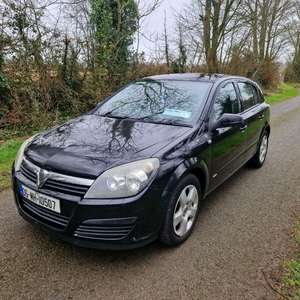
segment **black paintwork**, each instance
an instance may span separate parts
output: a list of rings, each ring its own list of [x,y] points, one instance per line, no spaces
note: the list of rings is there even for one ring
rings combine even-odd
[[[25,151],[26,156],[39,166],[52,171],[58,171],[70,175],[89,177],[94,178],[99,176],[104,170],[124,163],[147,158],[152,157],[155,153],[191,130],[191,128],[161,124],[155,124],[123,119],[117,119],[89,114],[71,121],[39,135]]]
[[[269,121],[270,117],[269,107],[263,100],[251,109],[243,112],[241,102],[239,115],[228,114],[216,121],[212,108],[213,102],[224,83],[232,82],[239,96],[237,81],[250,82],[261,93],[256,84],[244,78],[221,75],[175,74],[150,77],[146,80],[162,81],[179,81],[177,80],[208,82],[212,84],[206,100],[195,122],[190,126],[178,126],[178,124],[160,124],[146,120],[126,119],[95,115],[90,113],[40,134],[33,141],[25,150],[26,157],[33,163],[46,170],[79,177],[95,179],[107,169],[129,162],[154,157],[160,159],[160,168],[151,185],[134,197],[119,199],[86,199],[62,193],[58,193],[42,188],[40,192],[61,199],[62,215],[68,219],[68,225],[63,229],[55,228],[52,222],[38,212],[33,212],[27,207],[17,187],[20,182],[37,191],[36,183],[31,181],[19,172],[13,172],[13,185],[15,200],[21,215],[27,220],[42,230],[58,236],[67,241],[81,246],[112,249],[135,248],[146,244],[155,239],[162,223],[168,198],[180,178],[190,171],[199,178],[204,197],[249,160],[255,153],[264,130],[270,131]],[[118,239],[106,239],[84,238],[73,235],[81,224],[101,224],[110,228],[117,224],[127,227],[129,220],[133,223],[129,233],[125,237]]]

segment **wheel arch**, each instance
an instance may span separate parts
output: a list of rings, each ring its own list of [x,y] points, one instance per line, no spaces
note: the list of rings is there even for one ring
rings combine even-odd
[[[267,125],[263,128],[265,129],[263,130],[261,135],[262,135],[264,130],[267,131],[269,137],[270,135],[271,129],[269,124],[265,124]]]
[[[190,173],[196,176],[200,184],[201,192],[201,198],[203,198],[206,192],[208,186],[207,177],[208,179],[208,174],[206,174],[202,168],[193,168],[187,173]]]
[[[265,131],[268,133],[268,137],[270,136],[271,128],[270,129],[270,125],[267,121],[261,131],[259,139],[257,145],[255,152],[255,154],[260,144],[260,142],[262,138]]]
[[[206,164],[202,161],[197,164],[190,165],[190,163],[195,162],[196,157],[194,160],[188,160],[179,165],[171,177],[167,185],[165,192],[168,192],[169,195],[165,205],[162,222],[158,233],[158,240],[168,245],[174,246],[183,243],[190,235],[195,225],[199,211],[199,205],[205,191],[204,184],[206,184],[208,171]],[[196,188],[199,192],[195,199],[197,204],[193,210],[194,214],[191,213],[190,208],[194,199],[190,199],[186,198],[186,201],[192,201],[187,204],[182,204],[181,200],[179,201],[183,192],[190,191],[191,188]],[[179,216],[177,216],[175,222],[175,213],[178,207]],[[181,222],[185,223],[185,226],[181,227]],[[185,216],[186,212],[188,216]],[[192,223],[188,225],[191,221]]]
[[[209,183],[209,170],[208,166],[205,161],[196,157],[195,157],[188,159],[180,164],[173,173],[170,178],[166,186],[165,191],[172,191],[176,185],[179,180],[184,176],[189,173],[195,175],[197,178],[199,182],[201,189],[201,199],[207,192],[207,191]]]
[[[259,139],[257,146],[257,147],[256,151],[258,149],[259,145],[265,131],[267,132],[269,138],[271,131],[270,125],[267,121],[267,123],[265,123],[265,125],[262,129]]]

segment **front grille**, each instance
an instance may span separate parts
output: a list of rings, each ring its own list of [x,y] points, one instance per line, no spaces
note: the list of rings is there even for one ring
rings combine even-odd
[[[29,170],[27,170],[21,163],[20,169],[22,174],[28,179],[33,182],[35,182],[36,178],[36,174],[33,172]]]
[[[72,179],[75,178],[77,182],[84,181],[88,183],[86,185],[75,183],[68,182],[71,177],[70,176],[66,176],[59,174],[60,179],[62,180],[57,180],[49,178],[45,183],[44,182],[43,188],[53,191],[62,193],[70,195],[78,196],[82,198],[88,190],[90,186],[93,181],[91,180],[77,178],[73,177]],[[30,169],[22,164],[20,169],[22,174],[29,180],[34,183],[36,182],[36,174],[33,170],[33,164],[31,164]],[[54,178],[58,176],[54,173],[52,173]],[[39,167],[34,167],[37,168]]]
[[[81,186],[69,183],[65,183],[59,182],[50,179],[43,185],[43,189],[44,188],[55,191],[65,193],[72,195],[83,197],[88,190],[89,188],[89,186]]]
[[[64,230],[69,222],[69,218],[65,216],[56,213],[43,208],[33,203],[32,203],[24,198],[23,197],[21,202],[19,201],[22,207],[23,211],[29,215],[37,220],[41,221],[41,222],[51,226],[52,227],[60,230]]]
[[[128,219],[102,220],[88,220],[82,223],[74,232],[74,236],[88,239],[107,240],[119,240],[124,238],[130,233],[134,226],[137,218],[130,218]]]

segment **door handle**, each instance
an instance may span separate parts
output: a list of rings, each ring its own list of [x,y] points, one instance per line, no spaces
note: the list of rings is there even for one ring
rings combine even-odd
[[[258,117],[260,119],[258,120],[263,120],[264,116],[263,114]]]
[[[240,131],[244,132],[246,130],[247,126],[248,125],[244,125],[246,126],[240,127]]]

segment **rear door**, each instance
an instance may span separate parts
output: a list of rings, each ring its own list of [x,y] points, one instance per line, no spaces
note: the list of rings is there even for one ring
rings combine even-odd
[[[246,122],[247,128],[247,137],[246,150],[245,154],[244,161],[248,161],[254,154],[257,148],[264,124],[266,105],[264,105],[264,101],[259,89],[255,85],[250,82],[243,82],[239,81],[241,82],[237,82],[238,90],[241,99],[242,109],[242,115]]]

